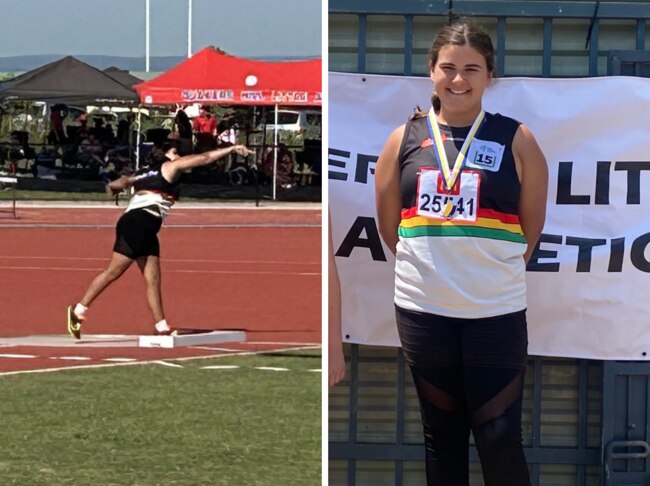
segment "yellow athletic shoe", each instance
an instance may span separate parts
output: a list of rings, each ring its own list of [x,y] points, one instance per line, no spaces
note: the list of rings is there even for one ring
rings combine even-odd
[[[67,328],[69,333],[76,339],[80,339],[81,335],[81,321],[76,315],[73,310],[73,306],[68,306],[67,311]]]

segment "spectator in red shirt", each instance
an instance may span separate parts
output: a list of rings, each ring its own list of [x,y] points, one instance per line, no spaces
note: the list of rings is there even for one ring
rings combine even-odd
[[[217,119],[211,114],[209,105],[201,105],[199,116],[193,120],[193,129],[196,140],[196,152],[201,153],[205,151],[214,149],[217,144]]]

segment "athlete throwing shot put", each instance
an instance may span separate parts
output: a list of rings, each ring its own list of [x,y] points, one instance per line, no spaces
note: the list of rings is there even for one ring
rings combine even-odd
[[[77,339],[81,338],[81,326],[92,303],[109,285],[117,280],[135,260],[145,280],[147,299],[155,321],[155,334],[170,334],[174,331],[168,324],[165,318],[162,301],[159,257],[160,253],[157,235],[165,218],[180,194],[180,180],[181,171],[209,164],[234,152],[242,157],[254,153],[243,145],[239,145],[181,157],[177,151],[177,142],[169,141],[151,154],[149,164],[130,176],[124,176],[107,184],[106,189],[109,194],[114,195],[125,189],[133,187],[135,192],[128,205],[125,212],[118,221],[116,227],[116,237],[111,260],[107,268],[95,277],[79,302],[67,308],[67,326],[69,333]]]

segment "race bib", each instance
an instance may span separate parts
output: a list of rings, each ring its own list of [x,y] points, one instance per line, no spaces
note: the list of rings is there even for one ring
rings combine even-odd
[[[476,222],[479,196],[480,178],[479,173],[474,171],[462,171],[457,181],[450,190],[446,189],[443,176],[438,169],[430,168],[421,168],[418,179],[417,196],[417,215],[429,218],[453,221]]]
[[[465,167],[495,172],[499,170],[505,148],[505,146],[495,142],[482,140],[475,138],[468,150],[465,162]]]

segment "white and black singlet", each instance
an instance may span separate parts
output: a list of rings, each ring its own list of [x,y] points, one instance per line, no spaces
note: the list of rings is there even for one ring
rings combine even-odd
[[[154,166],[147,166],[134,174],[135,182],[133,186],[136,193],[131,199],[125,212],[117,223],[114,251],[133,259],[145,256],[159,256],[159,242],[157,236],[164,219],[180,194],[180,186],[179,181],[169,182],[162,175],[162,163]]]
[[[486,113],[484,122],[469,147],[458,183],[452,190],[440,189],[441,174],[430,130],[425,117],[413,119],[407,123],[399,153],[402,211],[396,257],[395,304],[404,309],[457,318],[480,318],[520,311],[526,307],[524,254],[526,243],[519,221],[518,209],[520,186],[512,150],[512,143],[520,122],[501,115]],[[450,165],[454,162],[471,128],[440,125],[442,145]]]

